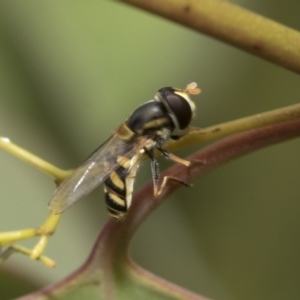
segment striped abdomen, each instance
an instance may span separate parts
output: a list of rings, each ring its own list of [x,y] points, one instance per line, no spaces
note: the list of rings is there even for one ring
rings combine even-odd
[[[138,166],[139,159],[139,155],[136,155],[131,158],[126,158],[119,155],[116,159],[119,166],[116,170],[110,173],[110,175],[104,182],[105,199],[110,216],[117,220],[122,220],[125,216],[131,204],[133,188],[134,181]]]

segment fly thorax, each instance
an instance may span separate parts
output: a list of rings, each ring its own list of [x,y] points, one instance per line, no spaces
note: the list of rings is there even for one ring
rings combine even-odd
[[[130,142],[135,136],[136,134],[128,127],[126,123],[123,123],[118,129],[116,132],[116,133],[120,139],[126,142]]]
[[[137,108],[127,120],[125,125],[132,131],[139,135],[143,135],[152,132],[152,133],[165,127],[172,127],[172,121],[167,112],[163,104],[157,101],[152,100],[148,102]]]

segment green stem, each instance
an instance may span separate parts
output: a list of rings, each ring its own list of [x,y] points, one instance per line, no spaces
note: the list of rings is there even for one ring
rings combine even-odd
[[[176,141],[171,141],[166,148],[167,149],[172,151],[173,150],[198,144],[202,142],[213,140],[225,137],[230,135],[271,125],[277,124],[291,120],[300,119],[300,104],[293,105],[246,117],[224,123],[219,124],[204,128],[204,129],[195,128],[191,127],[187,133],[183,137]]]
[[[37,156],[17,145],[13,143],[8,139],[10,138],[2,137],[0,135],[0,148],[1,148],[12,154],[22,160],[32,165],[36,168],[42,171],[55,178],[57,183],[59,183],[65,179],[71,172],[70,170],[63,170],[51,164]]]
[[[149,1],[133,0],[118,0],[132,5],[161,16],[225,42],[295,72],[300,74],[300,33],[288,27],[233,4],[219,0],[153,0]]]

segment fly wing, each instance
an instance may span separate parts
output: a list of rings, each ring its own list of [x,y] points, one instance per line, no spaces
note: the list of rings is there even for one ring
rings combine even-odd
[[[136,143],[127,143],[117,137],[117,135],[114,135],[92,153],[84,162],[81,166],[74,170],[74,172],[61,183],[54,193],[49,203],[50,208],[57,214],[61,213],[77,202],[82,199],[90,193],[106,179],[112,171],[114,171],[119,165],[116,160],[118,156],[125,159],[130,158],[138,151],[142,148],[145,142],[143,139]],[[119,159],[119,163],[123,163]]]

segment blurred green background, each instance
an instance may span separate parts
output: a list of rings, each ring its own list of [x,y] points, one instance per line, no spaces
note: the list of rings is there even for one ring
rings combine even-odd
[[[140,104],[150,99],[159,88],[166,86],[184,87],[188,82],[197,81],[204,93],[195,99],[198,111],[193,126],[203,127],[293,104],[299,101],[299,77],[295,74],[210,38],[160,18],[114,1],[79,1],[1,0],[0,5],[0,134],[47,160],[64,168],[75,167],[109,136],[112,131]],[[187,288],[214,299],[265,299],[300,299],[300,217],[299,162],[300,140],[293,140],[244,157],[224,166],[193,184],[195,188],[181,190],[148,218],[136,235],[131,250],[134,259],[150,271]],[[10,299],[30,290],[56,282],[80,266],[85,260],[101,228],[108,218],[100,187],[87,198],[65,213],[58,231],[51,239],[45,253],[57,262],[56,270],[48,270],[41,264],[16,254],[0,268],[1,300]],[[47,204],[55,186],[52,179],[0,149],[1,212],[0,217],[0,231],[40,226],[48,213]],[[299,1],[244,1],[234,2],[300,31]],[[136,189],[150,179],[149,163],[145,161],[138,174]],[[195,147],[176,154],[184,155],[193,152]],[[167,167],[169,163],[161,162],[161,169]],[[22,244],[32,246],[33,240]]]

